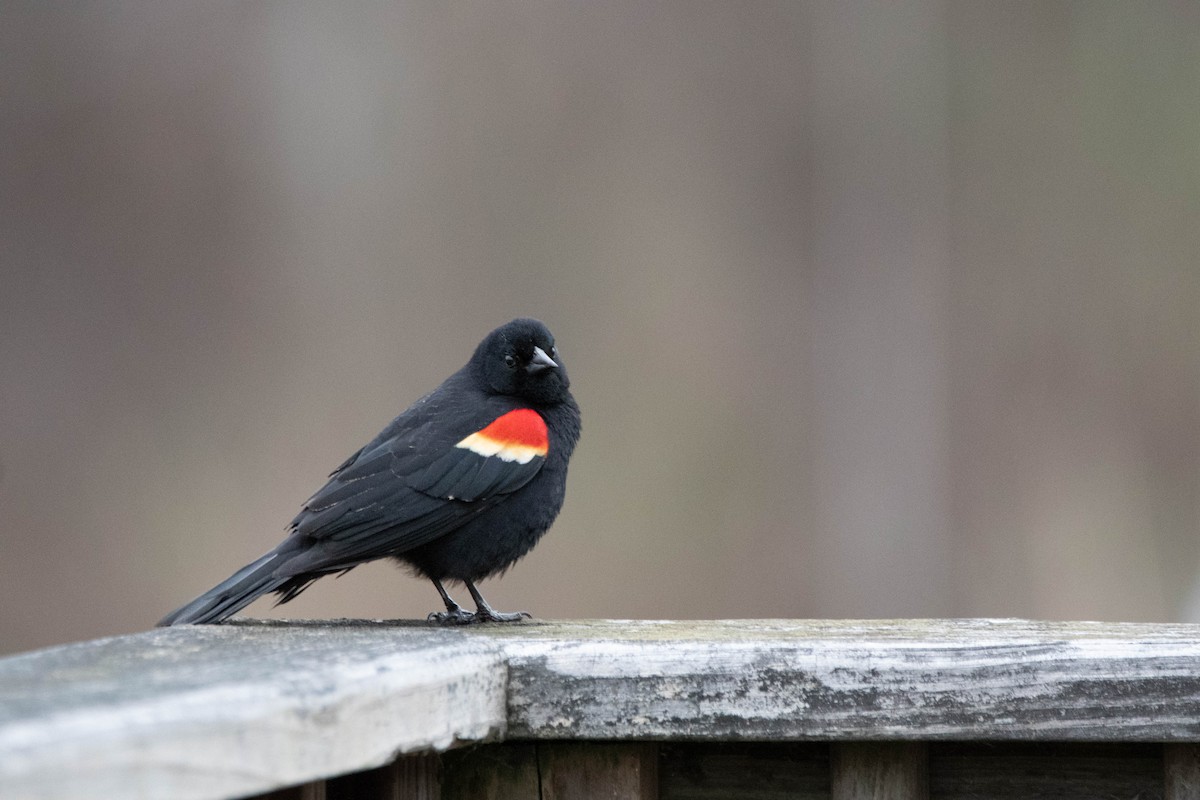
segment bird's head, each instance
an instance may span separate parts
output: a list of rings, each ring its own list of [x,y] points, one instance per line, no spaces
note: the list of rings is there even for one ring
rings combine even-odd
[[[555,345],[553,336],[543,323],[535,319],[518,318],[492,331],[480,344],[470,363],[492,393],[516,397],[535,405],[552,405],[567,399],[570,382],[564,365]]]

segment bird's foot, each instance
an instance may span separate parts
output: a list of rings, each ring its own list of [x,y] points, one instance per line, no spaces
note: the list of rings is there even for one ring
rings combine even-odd
[[[470,613],[457,605],[454,609],[443,612],[433,612],[428,615],[427,621],[434,624],[448,626],[487,623],[509,623],[533,618],[528,612],[499,612],[489,607],[483,610]]]
[[[465,585],[471,594],[477,608],[472,622],[493,622],[500,623],[517,622],[523,619],[532,617],[528,612],[499,612],[492,608],[483,597],[473,581],[465,580]]]
[[[503,623],[520,621],[524,619],[532,619],[532,615],[527,612],[499,612],[489,607],[486,607],[475,612],[471,621],[476,623],[489,622]]]
[[[428,622],[440,625],[461,625],[470,624],[477,621],[474,613],[467,611],[456,604],[453,608],[449,608],[444,612],[433,612],[428,615],[427,620]]]

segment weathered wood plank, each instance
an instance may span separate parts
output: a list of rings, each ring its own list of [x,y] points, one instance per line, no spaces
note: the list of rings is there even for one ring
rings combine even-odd
[[[498,649],[421,626],[322,623],[318,625],[248,624],[161,629],[134,636],[88,642],[0,660],[0,793],[6,798],[218,798],[250,794],[389,763],[397,752],[445,748],[459,740],[482,740],[502,734],[505,726],[505,675]]]
[[[579,798],[605,798],[609,800],[658,800],[658,774],[657,747],[651,744],[639,743],[548,743],[538,745],[539,769],[541,781],[541,800],[575,800]]]
[[[1064,741],[1200,741],[1200,627],[1188,625],[1029,622],[1010,620],[904,621],[783,621],[568,623],[523,626],[500,633],[510,669],[508,735],[524,738],[600,739],[905,740],[982,739]]]
[[[832,745],[830,763],[832,800],[929,800],[928,745],[923,742],[840,742]]]
[[[166,629],[0,659],[0,782],[6,798],[206,798],[244,795],[383,765],[396,753],[446,749],[456,744],[503,739],[741,741],[967,740],[1200,742],[1200,626],[969,620],[915,621],[544,622],[441,630],[415,622],[248,623]]]

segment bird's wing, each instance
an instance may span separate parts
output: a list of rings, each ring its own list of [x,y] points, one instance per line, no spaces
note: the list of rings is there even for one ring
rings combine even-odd
[[[544,419],[533,409],[519,408],[502,414],[447,447],[440,448],[406,463],[398,459],[393,466],[396,475],[408,485],[430,496],[472,502],[510,493],[527,484],[540,471],[548,451],[548,431]]]
[[[438,426],[425,424],[394,425],[340,466],[322,488],[307,501],[289,527],[314,545],[288,569],[324,569],[408,550],[444,535],[530,481],[543,465],[549,442],[545,422],[534,410],[516,409],[466,426],[470,432],[439,430]]]

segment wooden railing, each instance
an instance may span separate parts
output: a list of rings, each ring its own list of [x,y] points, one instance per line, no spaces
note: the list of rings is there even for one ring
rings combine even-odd
[[[217,798],[262,794],[274,798],[880,798],[1055,797],[1200,798],[1200,669],[1200,626],[1034,622],[1007,620],[826,621],[545,621],[452,630],[400,622],[250,622],[166,629],[0,658],[0,798]]]

